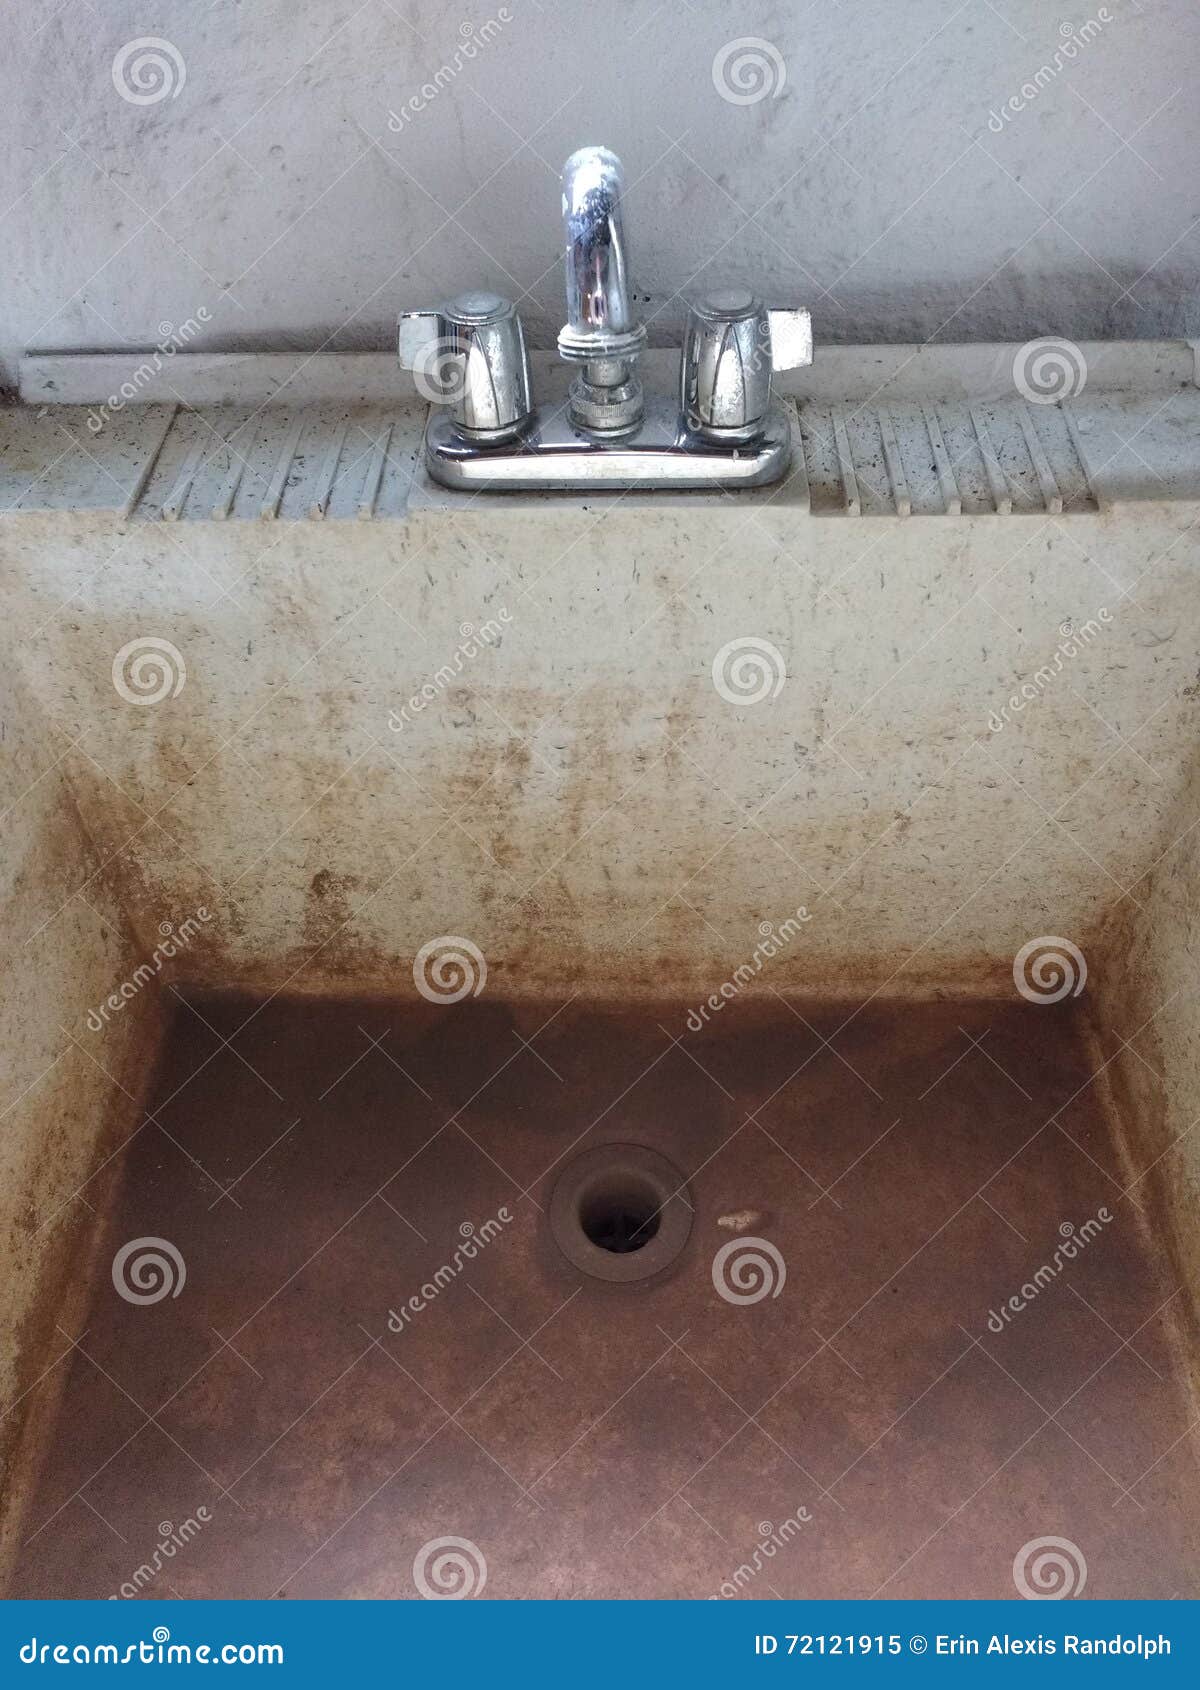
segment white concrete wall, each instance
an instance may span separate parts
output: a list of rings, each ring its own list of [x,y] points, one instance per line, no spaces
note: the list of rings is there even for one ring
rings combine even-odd
[[[605,0],[514,0],[451,12],[432,0],[155,1],[6,0],[0,159],[0,378],[11,382],[21,349],[152,346],[164,331],[207,313],[197,348],[385,346],[396,311],[480,281],[523,296],[534,342],[549,344],[560,318],[557,170],[569,150],[588,140],[612,144],[627,160],[636,285],[656,340],[668,340],[678,318],[677,290],[709,280],[754,279],[773,299],[811,302],[823,341],[1196,335],[1200,209],[1195,190],[1200,116],[1193,93],[1200,51],[1200,15],[1193,0],[1087,0],[1070,11],[1033,0],[851,0],[835,5]],[[168,40],[185,71],[166,64],[176,92],[142,105],[118,95],[112,65],[127,43],[147,35]],[[785,68],[766,62],[774,90],[745,105],[718,96],[713,61],[737,37],[761,37]],[[478,30],[510,17],[398,132],[388,122],[454,57],[464,19]],[[1010,117],[1003,108],[1028,84],[1034,97]]]

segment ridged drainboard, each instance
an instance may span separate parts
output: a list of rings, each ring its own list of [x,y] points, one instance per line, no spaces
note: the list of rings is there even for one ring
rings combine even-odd
[[[1069,411],[1058,405],[1036,406],[1016,400],[987,403],[884,404],[861,408],[804,406],[799,416],[812,510],[816,515],[1057,514],[1067,510],[1095,510],[1099,507],[1083,461],[1075,423]]]

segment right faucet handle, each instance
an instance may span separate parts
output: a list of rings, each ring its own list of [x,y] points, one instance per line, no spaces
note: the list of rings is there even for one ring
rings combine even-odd
[[[681,409],[687,428],[701,437],[733,444],[754,439],[766,424],[770,401],[772,374],[812,363],[812,317],[807,309],[768,309],[747,289],[730,289],[701,296],[691,303],[685,328],[681,360]]]
[[[813,364],[813,344],[811,312],[806,308],[772,308],[767,311],[772,358],[772,367],[775,372],[782,372]]]

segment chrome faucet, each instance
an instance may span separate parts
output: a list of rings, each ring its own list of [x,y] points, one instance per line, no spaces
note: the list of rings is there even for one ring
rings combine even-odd
[[[587,147],[572,153],[564,166],[562,203],[566,240],[565,260],[567,320],[557,339],[561,358],[583,366],[570,387],[571,417],[580,428],[602,435],[628,434],[638,427],[645,410],[637,363],[646,339],[645,327],[634,320],[629,295],[628,269],[620,205],[624,177],[619,159],[605,148]]]
[[[566,407],[534,406],[521,322],[514,304],[493,293],[463,294],[434,311],[406,311],[399,316],[398,357],[432,407],[425,438],[426,464],[433,478],[451,487],[486,491],[658,487],[726,489],[767,484],[785,474],[791,456],[791,429],[785,410],[771,394],[771,374],[812,362],[811,320],[807,309],[768,310],[750,289],[729,289],[692,300],[681,351],[678,398],[644,393],[639,366],[647,334],[634,309],[621,207],[624,174],[615,153],[589,146],[570,155],[563,172],[567,320],[558,336],[558,355],[575,369]]]

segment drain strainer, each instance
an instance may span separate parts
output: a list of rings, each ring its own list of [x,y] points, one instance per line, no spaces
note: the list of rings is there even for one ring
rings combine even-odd
[[[690,1233],[692,1214],[684,1177],[666,1158],[654,1150],[638,1145],[617,1144],[595,1147],[567,1163],[554,1188],[549,1211],[551,1233],[569,1262],[593,1277],[617,1283],[641,1282],[662,1272],[681,1252]]]

